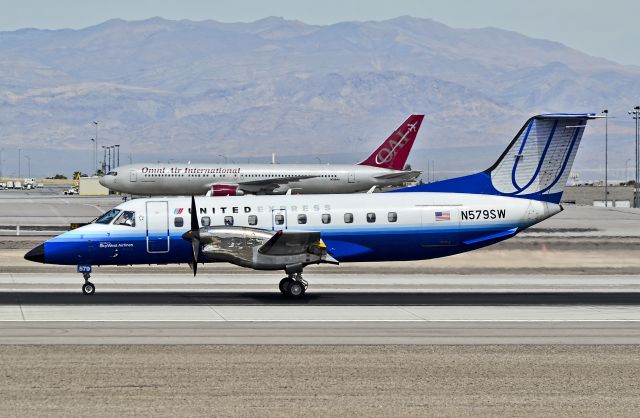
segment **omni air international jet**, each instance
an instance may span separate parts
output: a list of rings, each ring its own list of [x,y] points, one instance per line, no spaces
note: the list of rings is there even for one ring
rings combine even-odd
[[[101,178],[100,183],[111,190],[130,194],[147,196],[160,195],[164,196],[181,195],[234,196],[248,194],[270,194],[301,193],[306,194],[329,193],[350,193],[364,191],[377,187],[396,186],[413,180],[420,175],[420,171],[403,170],[423,119],[425,115],[412,115],[393,133],[366,159],[357,165],[281,164],[214,165],[208,164],[169,165],[157,164],[130,165],[119,167]]]
[[[25,254],[27,260],[51,264],[75,265],[86,281],[81,289],[86,294],[93,294],[96,288],[89,280],[92,266],[114,265],[189,263],[196,275],[198,263],[226,262],[258,270],[283,270],[286,274],[279,286],[281,293],[293,298],[304,296],[308,284],[302,277],[303,268],[309,264],[432,259],[474,250],[508,239],[531,226],[562,211],[560,202],[587,120],[595,118],[595,114],[548,114],[535,116],[528,120],[493,166],[475,174],[386,193],[339,195],[310,195],[146,198],[126,202],[106,213],[91,224],[64,233],[47,241]]]

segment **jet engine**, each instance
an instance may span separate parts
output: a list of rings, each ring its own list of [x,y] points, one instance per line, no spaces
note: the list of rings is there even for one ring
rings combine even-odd
[[[244,195],[244,191],[240,190],[238,185],[224,184],[218,184],[211,186],[211,189],[207,196],[240,196]]]

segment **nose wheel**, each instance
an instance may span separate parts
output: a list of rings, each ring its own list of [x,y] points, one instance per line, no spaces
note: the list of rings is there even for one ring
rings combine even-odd
[[[82,290],[83,294],[88,295],[93,295],[95,292],[95,288],[94,284],[89,281],[90,275],[89,273],[83,273],[83,277],[85,281],[85,282],[82,287]]]
[[[282,279],[279,284],[279,289],[281,293],[288,297],[296,299],[303,297],[307,290],[308,284],[302,277],[300,273],[296,273]]]

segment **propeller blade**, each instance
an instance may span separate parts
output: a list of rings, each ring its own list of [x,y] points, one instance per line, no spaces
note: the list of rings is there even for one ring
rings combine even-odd
[[[200,227],[197,215],[197,210],[195,200],[195,198],[192,194],[191,205],[191,229],[186,233],[183,236],[184,239],[191,241],[192,247],[192,261],[190,264],[193,270],[194,276],[195,277],[197,273],[198,258],[200,249],[200,235],[199,231]]]
[[[199,225],[197,214],[197,210],[195,200],[195,198],[192,194],[191,205],[191,230],[194,231],[199,230],[200,226]]]
[[[195,277],[197,273],[198,259],[199,252],[200,246],[200,242],[199,238],[193,237],[192,242],[191,240],[192,246],[192,254],[193,256],[192,260],[192,265],[194,276]]]

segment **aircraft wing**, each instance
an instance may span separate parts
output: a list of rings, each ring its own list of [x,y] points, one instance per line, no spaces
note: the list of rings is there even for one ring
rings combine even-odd
[[[401,172],[397,172],[375,176],[376,179],[385,180],[399,180],[404,179],[405,181],[409,181],[413,180],[419,176],[423,172],[419,171],[403,171]]]
[[[279,177],[255,180],[244,180],[238,183],[241,189],[253,192],[260,191],[272,191],[284,185],[301,180],[313,178],[318,177],[317,175],[301,175],[297,176],[293,176]]]
[[[338,264],[338,261],[326,253],[326,246],[320,238],[320,232],[306,231],[278,231],[265,243],[257,250],[261,254],[272,256],[286,256],[309,253],[323,256],[323,261],[333,264]]]

